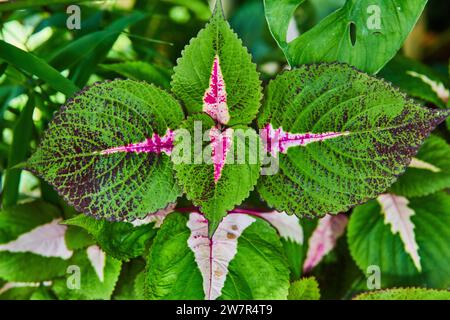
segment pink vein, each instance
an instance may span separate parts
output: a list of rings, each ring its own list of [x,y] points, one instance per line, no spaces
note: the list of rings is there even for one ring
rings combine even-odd
[[[221,70],[219,58],[216,54],[214,59],[211,73],[209,87],[206,91],[203,98],[203,111],[208,114],[212,118],[222,124],[227,124],[230,119],[227,103],[227,96],[225,83],[223,75]]]
[[[317,142],[342,136],[348,135],[351,132],[329,132],[314,134],[316,133],[307,133],[293,134],[288,132],[284,132],[282,128],[274,129],[270,123],[261,130],[260,135],[265,147],[266,151],[273,155],[275,157],[280,153],[286,153],[289,148],[297,146],[304,146],[310,143]]]
[[[168,129],[165,135],[161,137],[158,134],[154,133],[151,138],[147,138],[147,139],[141,142],[137,143],[133,143],[123,146],[115,147],[101,151],[101,154],[109,154],[121,152],[147,153],[156,153],[158,154],[162,152],[167,153],[165,154],[170,155],[174,146],[174,132]]]

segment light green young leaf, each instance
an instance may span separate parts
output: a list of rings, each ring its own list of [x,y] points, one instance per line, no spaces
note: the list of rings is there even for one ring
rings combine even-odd
[[[450,188],[450,148],[446,141],[439,137],[433,135],[427,139],[419,151],[406,171],[390,189],[390,192],[408,197],[415,197],[428,195],[446,188]]]
[[[336,214],[375,197],[386,190],[405,169],[425,138],[433,129],[449,115],[449,110],[433,110],[420,107],[386,82],[359,72],[347,65],[339,64],[308,65],[282,74],[269,84],[264,106],[258,120],[259,128],[265,128],[269,125],[303,137],[311,134],[331,133],[336,137],[315,142],[292,147],[278,155],[279,171],[274,175],[262,175],[258,185],[258,191],[267,203],[280,211],[300,215],[322,215],[328,213]]]
[[[414,237],[418,247],[418,255],[420,256],[421,272],[419,272],[414,264],[410,254],[406,252],[404,242],[399,233],[393,234],[391,230],[391,224],[386,224],[384,215],[380,204],[374,200],[356,208],[351,215],[348,232],[348,242],[352,256],[362,271],[366,272],[368,267],[374,265],[379,266],[381,273],[381,283],[382,287],[413,285],[427,286],[437,288],[448,288],[450,284],[450,273],[448,266],[450,259],[450,250],[446,244],[446,239],[450,238],[450,231],[448,227],[450,220],[450,196],[443,192],[440,192],[429,196],[417,198],[410,198],[408,207],[415,212],[410,218],[414,228]]]
[[[184,104],[189,114],[203,112],[203,98],[209,86],[214,60],[218,56],[225,84],[227,96],[227,104],[230,117],[228,125],[243,124],[249,124],[255,117],[260,105],[260,100],[262,96],[260,82],[256,67],[251,61],[251,57],[225,19],[219,3],[209,23],[190,43],[184,50],[175,68],[172,83],[172,91]]]
[[[356,300],[450,300],[450,292],[447,290],[437,290],[422,288],[393,288],[395,289],[380,290],[364,293],[359,295],[354,298]]]
[[[368,73],[377,73],[397,52],[420,16],[428,0],[411,0],[407,1],[389,0],[348,0],[342,8],[331,14],[314,27],[288,44],[286,38],[288,24],[296,8],[304,0],[265,0],[266,16],[271,32],[284,52],[290,65],[294,67],[309,63],[328,62],[340,61],[348,63]]]
[[[174,202],[181,192],[175,181],[170,159],[165,153],[127,152],[104,152],[111,149],[145,141],[155,134],[164,135],[168,128],[177,129],[183,118],[183,113],[177,101],[168,94],[155,86],[129,80],[117,80],[98,84],[84,90],[59,111],[51,123],[38,149],[28,162],[27,167],[51,184],[68,203],[74,206],[77,211],[112,220],[142,218]]]
[[[320,292],[318,284],[314,277],[309,278],[304,278],[295,282],[291,283],[289,290],[288,300],[320,300]]]

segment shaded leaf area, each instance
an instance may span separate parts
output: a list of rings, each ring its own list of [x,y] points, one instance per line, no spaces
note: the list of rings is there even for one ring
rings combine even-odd
[[[64,221],[64,224],[81,227],[94,237],[96,241],[105,253],[119,260],[128,260],[143,255],[146,247],[156,234],[156,230],[154,228],[154,223],[145,224],[137,227],[134,227],[131,223],[125,222],[111,222],[103,220],[97,220],[91,217],[84,215],[79,215],[74,218]]]
[[[393,234],[390,225],[385,224],[380,205],[375,201],[371,201],[366,204],[355,209],[350,219],[348,235],[348,244],[354,259],[363,272],[371,265],[379,266],[381,273],[381,287],[405,286],[410,285],[427,286],[433,288],[445,288],[449,287],[450,275],[447,265],[450,260],[450,251],[445,241],[450,236],[448,227],[450,216],[450,196],[442,191],[429,196],[417,198],[410,198],[408,206],[415,212],[410,218],[414,226],[415,239],[417,243],[422,271],[417,270],[409,253],[406,252],[404,244],[399,233]]]
[[[107,70],[112,71],[126,78],[139,81],[144,81],[155,84],[161,87],[166,89],[170,87],[170,80],[168,72],[151,64],[140,61],[129,61],[120,63],[112,64],[102,64],[101,67]]]
[[[270,123],[274,127],[292,133],[304,133],[347,132],[343,136],[289,149],[287,154],[279,154],[279,170],[277,174],[262,176],[257,189],[265,201],[279,211],[285,211],[291,214],[316,216],[328,213],[336,214],[373,198],[393,184],[399,175],[403,173],[423,141],[438,124],[445,120],[450,112],[422,108],[387,83],[357,71],[348,65],[336,64],[309,65],[282,74],[269,84],[264,105],[257,123],[261,129]]]
[[[97,84],[84,90],[71,100],[59,111],[50,124],[47,132],[35,154],[28,161],[28,168],[49,182],[67,202],[71,204],[79,211],[87,214],[110,219],[139,218],[165,207],[180,195],[180,191],[174,180],[171,161],[165,154],[129,153],[125,152],[106,154],[101,152],[109,149],[143,141],[156,133],[162,136],[168,128],[177,127],[184,116],[180,106],[170,95],[151,85],[130,80],[116,80]]]
[[[288,285],[289,273],[284,256],[280,253],[282,248],[275,230],[266,223],[256,218],[256,221],[247,228],[238,239],[237,253],[229,265],[227,277],[219,299],[286,299],[288,292]],[[154,241],[149,255],[145,278],[144,296],[149,299],[204,299],[202,276],[197,266],[192,250],[188,247],[187,242],[191,232],[187,226],[188,219],[185,215],[175,213],[170,215],[166,220]]]
[[[309,63],[340,61],[347,63],[369,73],[377,73],[397,52],[419,18],[428,0],[414,0],[405,2],[396,0],[378,0],[346,1],[343,7],[332,13],[312,28],[289,43],[286,37],[290,20],[297,6],[301,4],[304,0],[265,0],[266,17],[273,36],[284,51],[290,65],[294,67]]]
[[[425,196],[450,187],[450,148],[445,140],[437,136],[431,135],[424,143],[415,157],[420,160],[422,165],[410,166],[394,185],[390,189],[391,192],[408,197]],[[427,164],[432,166],[427,166]]]

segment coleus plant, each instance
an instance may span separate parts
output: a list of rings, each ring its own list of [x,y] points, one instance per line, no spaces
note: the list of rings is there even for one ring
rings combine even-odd
[[[398,256],[412,275],[431,269],[433,258],[422,264],[418,251],[435,258],[439,242],[420,241],[429,220],[437,219],[421,213],[424,204],[405,198],[432,193],[448,186],[448,175],[441,179],[441,187],[415,185],[406,181],[416,174],[431,175],[448,168],[448,163],[426,151],[427,145],[438,143],[439,138],[429,139],[416,157],[417,151],[432,130],[450,115],[449,110],[424,108],[387,82],[358,70],[374,73],[392,58],[420,14],[426,1],[412,1],[403,7],[405,15],[398,15],[402,28],[399,39],[375,60],[365,59],[359,51],[383,40],[372,34],[359,44],[362,30],[357,23],[356,48],[350,48],[345,40],[340,52],[327,49],[304,34],[292,44],[284,43],[288,20],[282,19],[303,1],[285,1],[281,4],[267,0],[266,13],[271,31],[285,53],[293,69],[282,73],[268,84],[263,98],[261,81],[249,54],[224,18],[219,0],[209,23],[185,49],[174,70],[170,93],[152,85],[131,80],[117,80],[94,84],[78,93],[56,114],[38,148],[26,165],[29,169],[49,182],[68,203],[83,214],[60,223],[58,215],[13,232],[0,241],[0,254],[15,260],[14,253],[53,257],[61,267],[39,277],[23,278],[3,272],[0,262],[0,276],[12,283],[39,281],[62,275],[69,261],[88,266],[89,276],[84,291],[67,291],[60,279],[52,285],[59,298],[109,298],[120,273],[121,262],[144,255],[148,258],[146,266],[130,267],[136,286],[131,289],[139,298],[158,299],[234,299],[275,299],[319,297],[313,281],[288,283],[311,271],[335,245],[347,226],[348,218],[342,213],[371,199],[378,198],[356,209],[350,220],[348,237],[352,254],[362,271],[372,264],[373,255],[385,253],[367,247],[378,243],[361,240],[369,234],[377,240],[388,232],[393,239],[393,252],[404,251],[404,256]],[[346,17],[352,18],[357,11],[354,1],[348,1],[337,17],[330,17],[328,23],[347,30]],[[51,249],[27,246],[29,236],[47,234],[46,229],[58,235],[51,242]],[[448,219],[448,195],[432,194],[429,200]],[[432,286],[440,286],[449,279],[446,273],[431,279]],[[266,203],[255,209],[247,200],[256,194]],[[411,236],[411,218],[417,211],[416,218],[426,220],[415,223],[417,239]],[[298,221],[304,217],[325,217],[317,222]],[[392,276],[404,272],[400,263],[392,262],[397,268]],[[308,251],[303,251],[305,232],[309,235]],[[412,168],[390,189],[409,164]],[[243,150],[245,155],[238,162],[233,158]],[[397,189],[408,190],[410,195],[398,195]],[[392,275],[392,268],[384,263],[386,274]],[[299,45],[305,42],[316,44],[311,47]],[[324,27],[319,24],[311,35]],[[440,234],[449,234],[444,227]]]

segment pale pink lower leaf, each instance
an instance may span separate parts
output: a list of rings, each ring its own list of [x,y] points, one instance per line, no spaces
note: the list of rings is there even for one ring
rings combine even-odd
[[[347,216],[341,214],[337,215],[326,215],[324,218],[320,219],[316,228],[310,238],[308,244],[309,244],[306,258],[304,263],[303,270],[304,272],[308,272],[318,265],[325,255],[327,255],[335,246],[338,238],[342,236],[345,230],[348,220]]]
[[[46,257],[55,257],[67,260],[72,256],[73,252],[67,248],[65,240],[65,234],[68,226],[60,225],[59,223],[62,219],[56,219],[48,223],[37,227],[26,233],[22,234],[15,240],[5,244],[0,244],[0,251],[19,252],[29,252]]]
[[[392,233],[394,234],[398,233],[403,243],[405,250],[411,257],[415,266],[420,273],[422,269],[420,261],[420,256],[418,252],[419,248],[415,238],[414,228],[415,228],[414,224],[410,218],[416,213],[412,209],[408,207],[409,202],[407,198],[392,194],[382,194],[377,199],[381,206],[385,219],[385,224],[390,224]]]
[[[154,228],[159,228],[162,224],[167,216],[169,214],[173,212],[177,204],[178,203],[170,203],[166,208],[162,209],[159,210],[155,213],[148,214],[145,218],[141,219],[136,219],[130,223],[135,227],[152,223],[155,223]]]
[[[293,215],[289,215],[284,212],[273,211],[269,212],[261,212],[249,210],[239,209],[229,212],[229,214],[237,214],[242,213],[251,215],[259,217],[265,220],[271,224],[277,231],[280,236],[281,237],[287,240],[290,240],[298,244],[303,244],[304,238],[303,230],[300,224],[297,216]]]
[[[219,225],[212,238],[208,238],[208,221],[200,214],[191,212],[187,225],[192,232],[188,240],[188,245],[195,255],[195,260],[202,275],[203,281],[203,287],[206,300],[213,300],[219,297],[224,286],[228,271],[229,264],[236,254],[237,250],[238,239],[246,228],[256,220],[249,215],[241,214],[234,214],[226,216]]]
[[[101,283],[102,282],[104,281],[104,271],[106,263],[106,256],[105,252],[102,251],[100,247],[96,245],[92,245],[87,248],[87,255],[89,260],[99,279]]]

